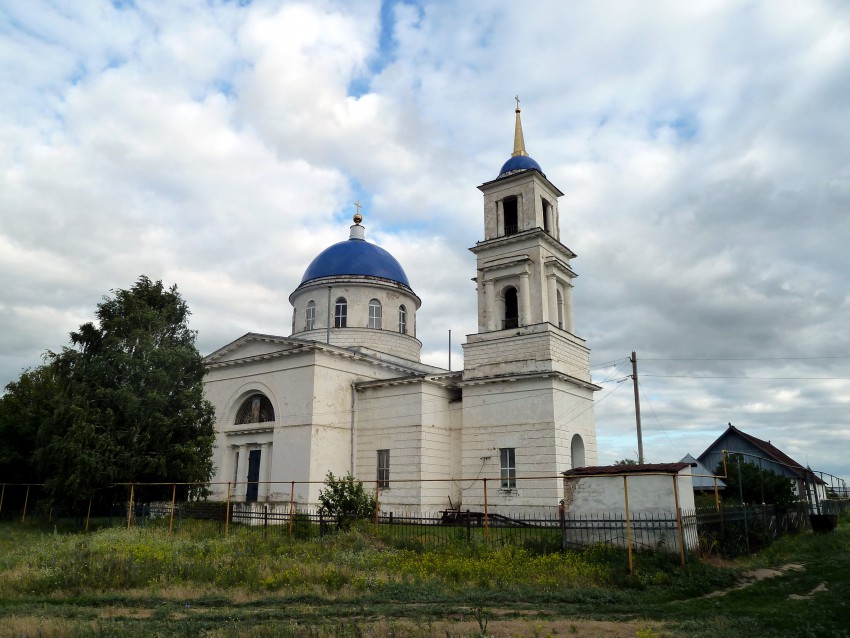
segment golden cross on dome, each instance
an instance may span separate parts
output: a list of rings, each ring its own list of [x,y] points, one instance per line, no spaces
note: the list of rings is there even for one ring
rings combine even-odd
[[[519,111],[520,109],[520,99],[518,95],[516,95],[515,98],[517,104],[516,105],[516,110]]]
[[[356,207],[356,213],[358,214],[360,213],[360,209],[362,206],[358,199],[354,204]]]

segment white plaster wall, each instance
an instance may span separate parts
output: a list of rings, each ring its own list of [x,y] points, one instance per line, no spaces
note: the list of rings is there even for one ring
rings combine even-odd
[[[553,383],[556,438],[556,453],[558,460],[559,472],[575,468],[571,449],[572,439],[575,434],[581,435],[585,450],[585,459],[584,466],[596,465],[597,459],[597,444],[595,422],[593,394],[590,390],[570,384],[558,379],[554,379]]]
[[[553,371],[560,372],[590,383],[589,360],[589,351],[581,339],[545,323],[509,330],[469,335],[464,346],[464,380],[503,375]]]
[[[327,470],[344,476],[351,468],[351,385],[353,381],[378,379],[398,375],[397,370],[321,351],[299,351],[297,355],[248,361],[228,366],[210,368],[205,379],[205,396],[216,408],[216,444],[214,450],[215,482],[226,483],[233,480],[235,451],[232,446],[249,445],[240,452],[259,448],[262,443],[272,443],[263,450],[264,458],[261,463],[261,482],[267,475],[272,483],[267,497],[271,500],[289,500],[292,480],[296,481],[295,500],[300,504],[315,503]],[[275,410],[275,422],[234,426],[236,412],[244,399],[255,392],[261,392],[269,398]],[[285,348],[286,344],[262,342],[260,346],[251,342],[234,352],[233,359],[240,359],[248,350],[254,356]],[[213,488],[215,498],[226,498],[226,485],[220,485]],[[247,469],[244,457],[240,462],[240,482]],[[235,499],[244,498],[244,485],[235,490]],[[264,472],[266,462],[272,463],[268,472]],[[261,498],[265,495],[264,486],[260,485]]]
[[[463,507],[483,508],[483,484],[480,480],[474,483],[468,479],[488,478],[488,507],[555,506],[560,497],[559,462],[556,447],[552,378],[530,378],[507,382],[497,382],[469,385],[464,388],[462,444],[462,459],[464,484]],[[516,490],[504,491],[499,490],[500,466],[500,448],[515,448],[517,477],[544,476],[548,478],[531,481],[518,480]]]
[[[411,511],[415,509],[447,509],[451,485],[448,481],[459,468],[452,468],[452,439],[456,424],[452,414],[458,411],[450,405],[452,391],[426,382],[418,382],[364,389],[358,392],[356,417],[357,421],[357,476],[367,485],[374,485],[377,475],[377,449],[390,449],[390,488],[381,490],[380,498],[383,511]],[[429,482],[424,479],[441,479],[441,482]]]

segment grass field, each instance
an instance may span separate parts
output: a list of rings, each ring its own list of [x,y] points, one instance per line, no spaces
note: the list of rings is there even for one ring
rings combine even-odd
[[[850,520],[845,516],[834,535],[786,537],[755,557],[724,564],[693,561],[682,569],[667,555],[638,554],[636,576],[629,576],[623,552],[598,546],[585,551],[541,555],[513,547],[453,546],[438,550],[418,551],[388,547],[367,528],[314,540],[290,540],[236,527],[227,539],[187,524],[171,536],[166,529],[106,529],[85,535],[11,522],[0,523],[0,637],[167,636],[253,637],[294,636],[455,637],[466,636],[597,636],[651,638],[682,636],[722,638],[850,636]]]

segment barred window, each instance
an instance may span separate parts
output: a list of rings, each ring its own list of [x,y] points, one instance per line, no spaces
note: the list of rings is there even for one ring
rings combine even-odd
[[[275,421],[274,409],[269,399],[264,395],[257,393],[245,398],[236,415],[235,424],[247,424]]]

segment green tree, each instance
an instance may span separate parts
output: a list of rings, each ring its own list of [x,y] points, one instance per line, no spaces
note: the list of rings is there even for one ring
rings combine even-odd
[[[335,518],[339,529],[348,529],[354,520],[374,515],[377,503],[376,498],[366,492],[362,482],[356,479],[349,473],[344,477],[335,477],[332,472],[328,471],[325,481],[325,489],[319,491],[320,511]]]
[[[0,481],[8,483],[40,483],[42,478],[34,462],[37,436],[41,424],[51,418],[56,406],[55,400],[59,386],[52,365],[43,365],[31,370],[24,371],[18,380],[10,383],[6,387],[6,392],[0,399]]]
[[[638,461],[630,458],[625,458],[614,462],[614,466],[636,466],[639,464]]]
[[[794,503],[795,499],[790,479],[763,468],[748,460],[742,455],[730,454],[727,458],[728,477],[723,479],[726,484],[726,488],[723,493],[725,501],[739,502],[742,491],[745,504],[759,504],[763,503],[786,507]],[[724,467],[722,461],[715,470],[715,474],[722,476],[724,472]],[[740,483],[739,480],[738,465],[740,461]]]
[[[143,276],[128,290],[117,290],[97,306],[96,323],[88,322],[71,334],[71,345],[58,353],[47,353],[45,365],[22,376],[22,380],[8,387],[9,412],[24,413],[19,406],[29,403],[23,382],[27,376],[37,379],[45,396],[44,408],[30,420],[23,434],[32,441],[33,423],[38,420],[32,455],[48,494],[58,501],[79,501],[87,499],[96,489],[119,482],[204,482],[212,475],[211,457],[214,440],[214,407],[203,398],[204,363],[195,345],[196,333],[188,328],[189,308],[174,286],[168,288]]]

